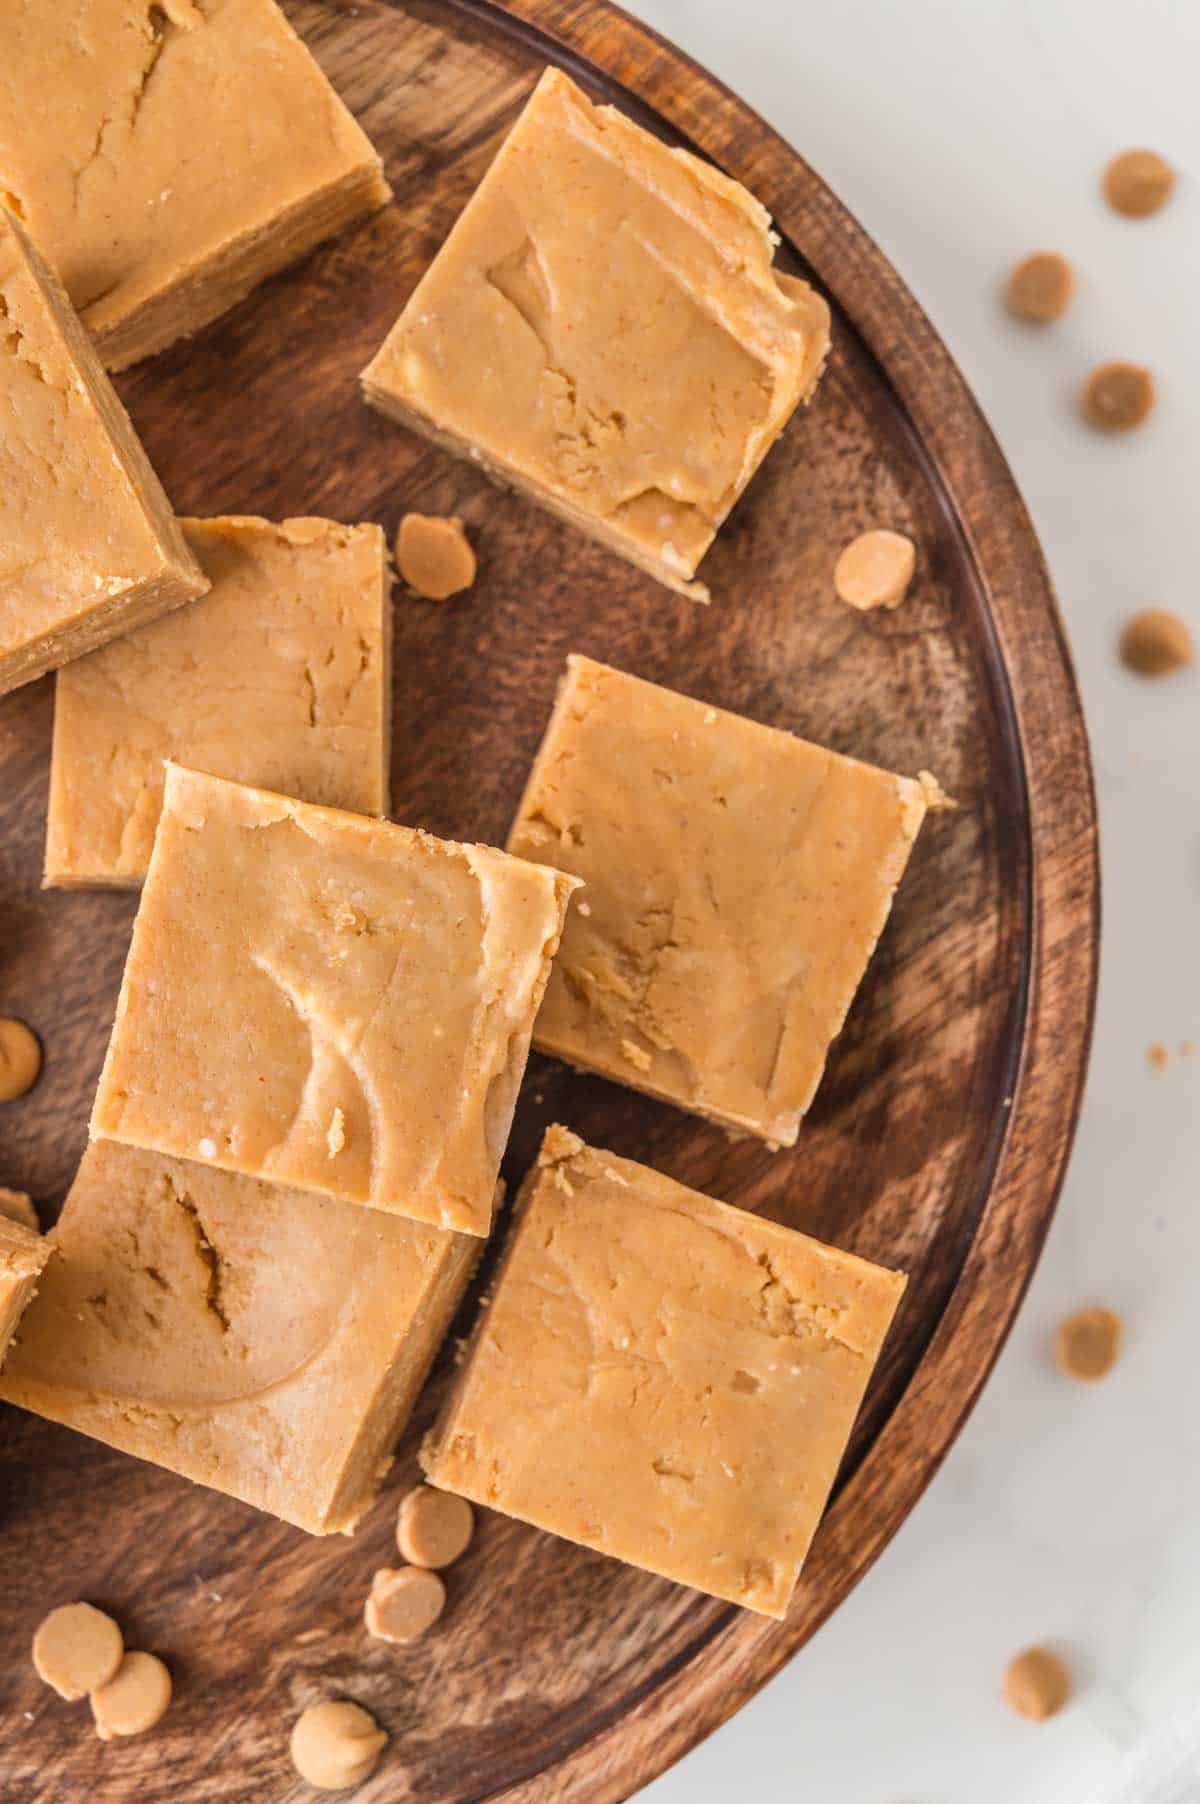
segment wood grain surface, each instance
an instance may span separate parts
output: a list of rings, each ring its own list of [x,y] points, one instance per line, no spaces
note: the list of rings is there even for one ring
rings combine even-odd
[[[462,513],[478,546],[482,576],[473,593],[445,605],[396,598],[393,814],[442,834],[502,842],[567,652],[572,648],[903,772],[930,767],[965,806],[926,825],[881,947],[797,1148],[777,1156],[605,1083],[532,1059],[506,1168],[518,1180],[550,1119],[715,1194],[909,1271],[910,1286],[788,1621],[773,1625],[491,1515],[450,1580],[444,1623],[407,1651],[368,1641],[359,1614],[373,1569],[394,1559],[393,1519],[446,1374],[435,1374],[380,1500],[353,1540],[320,1541],[12,1409],[0,1409],[0,1794],[7,1800],[300,1800],[286,1741],[298,1710],[324,1695],[354,1696],[378,1715],[393,1739],[363,1801],[624,1799],[732,1712],[810,1636],[886,1544],[932,1474],[979,1391],[1027,1284],[1062,1178],[1086,1064],[1097,951],[1097,838],[1087,748],[1069,657],[1035,537],[996,445],[940,340],[882,256],[803,161],[712,77],[602,0],[419,0],[290,0],[287,9],[385,157],[396,202],[257,293],[207,332],[120,379],[122,393],[174,503],[185,512],[321,513],[393,527],[406,509]],[[776,216],[784,266],[812,274],[834,306],[835,352],[815,406],[793,421],[702,567],[715,603],[696,608],[362,407],[355,379],[461,208],[547,59],[672,141],[689,144],[747,183]],[[31,1189],[49,1226],[81,1152],[134,909],[127,896],[39,892],[52,699],[49,679],[0,702],[0,1011],[24,1015],[45,1038],[46,1071],[28,1098],[0,1110],[0,1182]],[[99,1744],[85,1706],[67,1707],[37,1682],[23,1653],[43,1612],[78,1595],[113,1609],[131,1642],[168,1658],[177,1699],[160,1730],[138,1742]],[[874,523],[911,532],[920,549],[912,597],[897,613],[862,617],[834,600],[829,573],[842,542]]]

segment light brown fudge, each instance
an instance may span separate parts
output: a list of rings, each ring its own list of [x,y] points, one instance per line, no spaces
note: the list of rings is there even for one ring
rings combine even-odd
[[[539,1049],[779,1146],[792,1144],[884,924],[930,798],[926,781],[897,776],[573,655],[508,841],[510,851],[582,877],[584,899],[572,910],[534,1035]]]
[[[153,470],[61,287],[15,219],[0,205],[0,695],[204,593],[207,582],[189,549]]]
[[[783,1617],[905,1282],[905,1277],[697,1193],[646,1167],[592,1148],[563,1128],[551,1127],[523,1188],[502,1268],[450,1397],[421,1454],[432,1483],[556,1534],[770,1616]]]
[[[394,1446],[468,1281],[480,1241],[281,1186],[110,1143],[89,1146],[51,1240],[56,1251],[0,1379],[2,1398],[320,1534],[352,1529],[379,1486]]]
[[[92,1135],[200,1161],[485,1237],[490,1229],[493,1195],[537,1011],[575,880],[488,847],[452,844],[412,829],[315,806],[168,764],[162,812],[92,1118]]]
[[[212,586],[205,598],[74,663],[57,679],[45,862],[46,885],[138,884],[146,875],[161,803],[164,758],[323,804],[379,816],[387,812],[390,739],[391,613],[386,540],[380,527],[303,518],[274,523],[256,517],[183,520],[184,533]]]
[[[6,15],[0,77],[0,196],[19,213],[60,276],[108,368],[120,369],[218,317],[261,281],[390,197],[378,156],[273,0],[63,0],[63,4],[18,6]]]
[[[0,1366],[4,1363],[14,1333],[32,1297],[52,1251],[48,1241],[8,1214],[0,1212]]]
[[[829,348],[829,309],[807,284],[771,269],[775,242],[765,210],[742,186],[686,152],[669,149],[611,107],[594,107],[566,75],[548,69],[486,175],[362,379],[367,401],[511,484],[676,590],[707,601],[707,591],[690,581],[723,521],[799,402],[813,394]]]

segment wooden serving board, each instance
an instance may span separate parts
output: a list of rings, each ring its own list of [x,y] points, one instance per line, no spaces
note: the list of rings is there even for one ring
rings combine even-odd
[[[305,1797],[286,1756],[291,1720],[311,1700],[340,1693],[363,1701],[391,1732],[390,1750],[363,1800],[624,1799],[730,1714],[812,1634],[886,1544],[936,1468],[974,1400],[1011,1322],[1054,1208],[1085,1072],[1097,952],[1097,840],[1087,747],[1072,670],[1037,543],[1009,473],[949,354],[885,260],[805,163],[720,84],[603,0],[353,0],[288,0],[289,12],[385,157],[396,202],[263,289],[204,335],[121,378],[121,392],[181,512],[317,513],[395,525],[404,510],[461,512],[479,548],[481,578],[472,594],[443,606],[396,598],[394,815],[442,834],[502,842],[567,652],[575,649],[902,772],[931,767],[964,808],[929,819],[884,939],[797,1148],[780,1155],[537,1057],[531,1061],[506,1169],[517,1180],[551,1119],[700,1188],[910,1272],[910,1286],[788,1621],[776,1626],[492,1515],[450,1581],[443,1625],[408,1651],[369,1642],[359,1615],[372,1571],[392,1558],[395,1508],[446,1376],[442,1361],[381,1498],[355,1538],[321,1541],[12,1409],[0,1409],[0,1794],[7,1800],[251,1800],[258,1804]],[[835,353],[814,407],[793,421],[703,566],[714,605],[689,604],[363,407],[355,380],[468,196],[548,59],[670,140],[689,144],[749,185],[776,217],[784,266],[812,274],[834,305]],[[46,1041],[45,1075],[27,1099],[0,1110],[0,1182],[31,1189],[49,1226],[81,1152],[135,905],[122,895],[38,891],[53,693],[47,680],[0,703],[0,1010],[29,1018]],[[99,1744],[85,1706],[67,1707],[38,1683],[23,1654],[44,1610],[79,1595],[112,1608],[132,1644],[160,1651],[175,1671],[177,1700],[160,1730],[138,1742]],[[921,550],[912,598],[896,613],[862,617],[835,601],[829,576],[839,546],[878,522],[911,532]]]

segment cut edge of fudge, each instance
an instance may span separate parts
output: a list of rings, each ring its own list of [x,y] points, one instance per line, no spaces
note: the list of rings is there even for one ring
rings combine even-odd
[[[0,1367],[3,1363],[10,1343],[25,1310],[34,1297],[39,1278],[54,1249],[51,1240],[39,1234],[19,1220],[15,1213],[0,1213]]]
[[[313,526],[347,534],[374,534],[379,552],[381,695],[380,767],[379,774],[380,808],[372,818],[387,819],[390,807],[394,617],[391,602],[392,570],[384,528],[373,522],[349,524],[313,517],[291,517],[278,521],[250,515],[223,515],[206,517],[181,516],[178,522],[190,549],[199,562],[196,544],[211,529],[269,530],[302,544]],[[136,892],[145,880],[145,872],[124,873],[67,862],[62,848],[63,785],[66,759],[63,747],[63,693],[60,679],[55,696],[42,887],[49,889],[101,888]],[[211,598],[211,586],[196,600],[201,604]]]
[[[802,1242],[814,1255],[860,1273],[879,1288],[878,1311],[881,1317],[874,1346],[859,1353],[866,1363],[861,1390],[847,1421],[840,1452],[829,1473],[827,1486],[807,1541],[798,1550],[788,1594],[773,1604],[757,1603],[731,1590],[706,1589],[702,1592],[774,1620],[784,1619],[838,1474],[868,1386],[908,1284],[907,1274],[829,1245],[800,1230],[791,1229],[686,1186],[654,1169],[595,1147],[564,1126],[552,1124],[546,1128],[536,1158],[526,1174],[513,1205],[503,1254],[460,1353],[450,1388],[420,1446],[418,1460],[428,1483],[561,1539],[675,1583],[689,1583],[662,1566],[627,1556],[568,1533],[533,1511],[519,1513],[482,1481],[473,1486],[445,1455],[454,1435],[456,1415],[470,1385],[475,1352],[487,1331],[491,1309],[520,1250],[523,1221],[548,1173],[571,1191],[570,1168],[575,1160],[599,1159],[620,1184],[633,1183],[642,1172],[685,1197],[698,1198],[722,1217],[735,1219],[749,1215],[757,1231],[785,1242]]]
[[[749,1135],[776,1149],[795,1145],[800,1125],[821,1084],[831,1048],[840,1034],[887,925],[898,886],[931,803],[933,778],[905,776],[837,752],[830,757],[896,783],[904,838],[903,859],[870,942],[863,968],[847,997],[839,1019],[827,1043],[826,1054],[800,1104],[767,1127],[758,1119],[682,1100],[678,1095],[649,1081],[634,1063],[598,1049],[585,1063],[577,1043],[551,1033],[539,1019],[533,1034],[533,1047],[581,1073],[597,1075],[709,1122],[733,1136]],[[554,704],[513,818],[505,845],[510,849],[554,753],[553,742],[558,724],[571,705],[573,682],[580,672],[590,670],[657,691],[665,687],[579,653],[569,653],[557,687]],[[807,746],[812,744],[788,732],[668,689],[664,692],[710,714],[763,734],[778,734]],[[513,851],[513,856],[528,857],[527,851]]]
[[[616,553],[670,589],[694,601],[709,602],[708,587],[693,580],[697,568],[798,404],[812,400],[830,350],[830,308],[809,282],[766,264],[765,277],[796,312],[802,314],[803,355],[763,362],[773,379],[773,401],[753,443],[747,443],[740,472],[721,508],[708,518],[709,535],[694,559],[680,554],[675,561],[656,555],[597,511],[573,506],[564,495],[433,417],[384,375],[392,341],[411,309],[419,305],[424,282],[435,268],[442,249],[462,227],[469,231],[476,214],[485,213],[493,183],[498,184],[512,143],[532,121],[541,102],[564,95],[631,145],[651,144],[663,152],[661,143],[613,106],[594,106],[562,70],[547,67],[485,174],[360,379],[367,404],[456,456],[475,463],[501,487],[514,489]],[[701,190],[739,211],[768,247],[777,244],[768,212],[742,184],[686,150],[671,147],[664,153],[688,168]]]
[[[365,399],[377,411],[429,441],[443,451],[480,469],[499,488],[519,493],[556,518],[577,529],[669,589],[693,602],[708,604],[712,595],[704,583],[690,581],[630,542],[618,532],[608,529],[602,519],[584,509],[572,508],[562,497],[443,427],[436,426],[430,417],[408,403],[404,402],[371,380],[369,368],[361,378]]]
[[[282,1490],[250,1481],[218,1483],[204,1472],[196,1452],[165,1459],[154,1448],[165,1436],[179,1438],[181,1424],[190,1418],[199,1426],[206,1411],[196,1404],[179,1416],[167,1406],[128,1399],[82,1381],[76,1386],[12,1370],[0,1373],[0,1398],[218,1494],[233,1498],[313,1535],[351,1534],[374,1500],[392,1464],[396,1447],[474,1273],[484,1242],[412,1223],[415,1232],[443,1241],[436,1267],[427,1271],[422,1301],[398,1334],[392,1359],[380,1367],[377,1386],[350,1442],[338,1448],[338,1465],[323,1496],[313,1496],[313,1508],[287,1508]],[[60,1228],[46,1236],[43,1263],[53,1253],[69,1269],[69,1255],[57,1244]],[[354,1207],[311,1196],[305,1199],[333,1209]],[[167,1165],[184,1163],[157,1155],[133,1154]],[[262,1182],[222,1173],[230,1184]],[[288,1197],[290,1186],[266,1186]],[[277,1432],[285,1432],[285,1417],[277,1418]],[[129,1149],[111,1146],[107,1152],[125,1154]],[[63,1212],[69,1228],[70,1195]],[[210,1247],[204,1257],[219,1257]],[[314,1448],[314,1463],[322,1457]]]
[[[84,396],[97,416],[121,476],[130,488],[152,534],[162,570],[110,597],[0,660],[0,694],[21,685],[207,592],[209,585],[193,555],[127,413],[108,380],[96,352],[62,286],[14,215],[0,204],[0,238],[7,230],[38,293],[51,327],[60,335]]]
[[[115,373],[192,336],[234,308],[267,279],[284,270],[359,219],[381,208],[393,197],[379,158],[372,150],[373,160],[351,170],[339,181],[309,195],[257,230],[247,230],[202,258],[178,282],[117,314],[99,300],[84,309],[83,318],[106,368]]]
[[[429,1341],[425,1351],[398,1359],[377,1393],[352,1456],[343,1469],[327,1512],[325,1532],[351,1533],[376,1495],[394,1461],[394,1447],[409,1419],[484,1250],[486,1240],[456,1233],[445,1255],[446,1288],[441,1296],[430,1295],[408,1330],[408,1339],[420,1331],[428,1331]]]

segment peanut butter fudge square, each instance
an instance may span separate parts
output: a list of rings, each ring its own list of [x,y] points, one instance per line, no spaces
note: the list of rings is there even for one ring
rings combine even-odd
[[[829,348],[829,309],[807,284],[771,269],[775,242],[765,210],[742,186],[686,152],[667,148],[610,106],[594,107],[566,76],[550,68],[544,75],[483,181],[362,379],[368,402],[519,489],[676,590],[707,601],[707,591],[689,581],[723,521],[799,402],[811,398]]]
[[[186,543],[148,460],[63,291],[16,220],[0,205],[0,695],[203,593],[208,584]],[[8,57],[7,21],[0,63]]]
[[[11,1216],[0,1212],[0,1365],[4,1362],[13,1335],[31,1299],[51,1252],[49,1241]]]
[[[163,806],[92,1118],[92,1135],[217,1166],[481,1236],[490,1229],[493,1194],[536,1014],[575,879],[485,847],[450,843],[411,829],[317,806],[167,764]]]
[[[564,1128],[551,1127],[521,1194],[505,1261],[450,1398],[421,1454],[424,1470],[437,1486],[656,1573],[770,1616],[783,1617],[905,1282],[904,1277],[693,1191],[643,1166],[587,1146]]]
[[[368,1505],[462,1293],[480,1241],[274,1184],[110,1143],[96,1142],[87,1151],[51,1240],[56,1252],[0,1380],[3,1398],[320,1534],[350,1530]]]
[[[377,155],[273,0],[63,0],[6,8],[0,76],[0,184],[61,278],[108,368],[120,369],[220,316],[260,281],[390,197]]]
[[[583,904],[572,911],[534,1035],[540,1049],[726,1125],[781,1145],[792,1144],[883,926],[927,806],[926,784],[884,771],[573,655],[509,838],[509,851],[575,874],[587,883]]]
[[[375,815],[387,812],[390,735],[390,584],[385,537],[379,527],[305,518],[274,523],[251,516],[181,521],[185,535],[213,587],[202,601],[120,639],[61,673],[57,683],[45,866],[46,884],[138,884],[145,875],[160,811],[164,758],[317,802]]]

